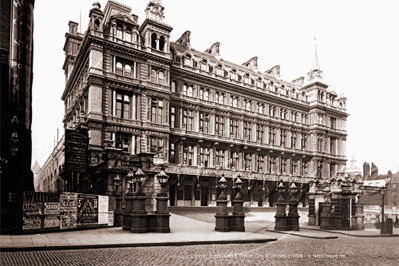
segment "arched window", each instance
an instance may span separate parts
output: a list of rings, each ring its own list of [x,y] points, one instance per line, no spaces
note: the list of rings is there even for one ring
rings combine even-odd
[[[201,70],[206,71],[207,69],[207,60],[204,58],[201,62],[201,67],[200,65],[201,69]]]
[[[157,43],[157,37],[156,33],[153,33],[151,36],[151,47],[154,49],[156,49]]]
[[[132,32],[130,27],[128,27],[127,29],[126,27],[125,36],[125,41],[130,42],[132,42]]]
[[[188,91],[188,96],[192,97],[193,95],[193,87],[191,86],[189,86]]]
[[[176,92],[176,83],[173,81],[172,80],[171,87],[171,92]]]
[[[184,56],[184,64],[190,66],[191,66],[191,55],[188,54]]]
[[[161,36],[159,40],[159,50],[164,51],[165,43],[165,37],[163,36]]]
[[[219,96],[219,104],[224,104],[224,96],[222,92]]]
[[[233,69],[230,74],[230,78],[234,80],[236,80],[236,71],[237,70]]]
[[[219,94],[217,91],[215,94],[215,102],[218,103],[219,99]]]
[[[187,95],[187,86],[185,83],[183,86],[183,95]]]
[[[125,67],[125,71],[124,76],[129,77],[131,77],[131,69],[130,65],[126,64]]]
[[[233,100],[233,107],[238,107],[238,100],[239,99],[235,98]]]
[[[99,19],[96,19],[94,23],[94,28],[95,30],[99,30],[100,24],[100,23]]]
[[[251,109],[251,101],[248,101],[246,105],[246,110],[250,111]]]
[[[151,81],[155,83],[157,82],[157,73],[153,68],[151,71]]]
[[[116,65],[116,74],[119,75],[123,75],[123,66],[121,62],[117,62]]]
[[[201,87],[200,90],[200,94],[199,92],[200,99],[203,99],[204,97],[204,88]]]
[[[205,90],[204,93],[204,100],[209,100],[209,90]]]
[[[261,103],[259,106],[259,113],[263,113],[263,106]]]
[[[117,38],[122,40],[123,38],[123,27],[121,25],[117,25]]]
[[[165,83],[164,81],[165,77],[164,79],[164,75],[163,71],[159,71],[158,76],[158,83],[162,85],[166,84]]]

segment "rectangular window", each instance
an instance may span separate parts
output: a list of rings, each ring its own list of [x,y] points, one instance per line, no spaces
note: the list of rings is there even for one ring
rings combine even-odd
[[[188,131],[193,131],[193,111],[189,110],[184,110],[183,113],[183,129],[186,129]]]
[[[263,172],[264,160],[264,156],[260,155],[258,155],[257,166],[257,172],[261,173]]]
[[[215,135],[223,136],[224,120],[224,118],[220,116],[216,116],[215,119]]]
[[[163,123],[162,119],[163,115],[163,111],[164,103],[162,99],[155,99],[157,98],[151,100],[151,122],[154,123],[161,124]]]
[[[209,167],[210,160],[209,155],[210,157],[209,152],[209,148],[207,148],[201,147],[200,150],[200,154],[201,166],[208,167]]]
[[[307,141],[307,135],[303,134],[302,133],[301,144],[301,148],[302,150],[306,149]]]
[[[200,117],[199,132],[208,133],[209,133],[209,114],[204,113],[200,113]]]
[[[231,119],[233,120],[231,120],[230,129],[230,134],[232,138],[236,138],[237,140],[238,136],[238,120]]]
[[[171,107],[171,112],[170,110],[171,115],[170,119],[171,123],[170,121],[171,125],[170,126],[171,128],[175,128],[176,124],[175,126],[176,114],[176,109],[175,107]]]
[[[304,162],[303,160],[301,168],[302,173],[300,174],[305,175],[307,174],[307,162]]]
[[[248,140],[251,140],[251,127],[252,127],[251,123],[247,122],[244,122],[244,138]]]
[[[148,139],[150,146],[150,151],[151,153],[155,153],[154,158],[163,159],[164,157],[164,139],[150,136]]]
[[[280,146],[285,147],[286,141],[286,130],[281,130],[280,137]]]
[[[330,124],[332,129],[336,129],[336,118],[330,118]]]
[[[276,135],[275,131],[275,128],[269,127],[269,144],[274,145],[275,143],[275,133]]]
[[[231,152],[231,169],[236,169],[237,171],[238,167],[238,153],[236,152]]]
[[[291,138],[291,148],[296,148],[296,145],[297,137],[296,133],[292,133]]]
[[[280,172],[281,171],[280,173],[283,174],[288,172],[286,170],[287,166],[287,159],[285,159],[281,158],[281,162],[280,166],[281,166]]]
[[[123,151],[127,152],[131,152],[131,145],[130,145],[132,137],[131,135],[122,133],[116,133],[115,136],[116,139],[115,140],[116,148],[120,149]]]
[[[317,140],[318,145],[317,146],[317,150],[318,152],[322,152],[323,150],[323,137],[322,135],[318,135]]]
[[[291,174],[293,175],[297,175],[297,168],[298,162],[296,160],[292,160]]]
[[[269,158],[268,169],[269,173],[275,173],[276,171],[276,159],[275,157],[271,157]]]
[[[224,162],[224,158],[225,152],[222,150],[216,150],[215,154],[216,164],[217,167],[223,168]]]
[[[189,165],[193,165],[194,162],[193,161],[194,156],[193,147],[189,145],[184,145],[183,150],[183,164]]]
[[[120,118],[129,119],[130,103],[130,97],[131,96],[120,93],[117,93],[116,96],[116,116]]]
[[[262,125],[257,125],[257,142],[258,142],[262,143],[263,141],[264,130],[264,126]]]
[[[244,169],[248,171],[252,170],[251,169],[252,155],[250,154],[245,154],[245,167]]]
[[[175,160],[175,145],[174,143],[170,143],[170,157],[169,155],[170,159],[170,163],[176,163]]]
[[[331,138],[330,141],[330,153],[335,155],[336,153],[336,138]]]

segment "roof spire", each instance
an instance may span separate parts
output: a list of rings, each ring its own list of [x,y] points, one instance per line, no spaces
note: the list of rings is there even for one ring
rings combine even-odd
[[[316,45],[316,38],[314,38],[315,44],[315,49],[310,71],[308,73],[309,77],[308,84],[309,84],[317,81],[325,83],[323,81],[323,79],[321,76],[322,71],[321,71],[318,59]]]

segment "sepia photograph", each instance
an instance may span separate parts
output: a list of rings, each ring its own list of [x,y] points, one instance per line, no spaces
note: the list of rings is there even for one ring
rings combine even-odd
[[[399,86],[396,78],[399,74],[399,33],[398,2],[393,0],[372,1],[260,0],[241,1],[237,0],[72,0],[66,1],[0,0],[1,105],[0,122],[0,264],[6,266],[45,265],[315,265],[397,265],[399,257]]]

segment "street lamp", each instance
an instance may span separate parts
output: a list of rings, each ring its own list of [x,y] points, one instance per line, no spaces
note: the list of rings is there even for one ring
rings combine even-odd
[[[113,180],[113,185],[114,185],[116,189],[115,188],[115,193],[116,195],[120,194],[118,192],[118,188],[122,185],[122,181],[119,176],[118,174]]]
[[[227,198],[224,192],[224,191],[227,186],[227,181],[224,176],[224,174],[222,174],[220,180],[218,181],[219,185],[219,189],[220,188],[222,189],[221,193],[219,197],[219,200],[222,200]]]
[[[295,196],[298,190],[298,188],[294,182],[293,182],[289,188],[289,191],[292,197],[291,200],[292,202],[296,202],[297,201]]]
[[[138,187],[139,191],[138,191],[140,194],[141,190],[141,186],[144,181],[145,181],[146,177],[146,175],[140,167],[136,172],[135,175],[136,179],[134,180],[139,183],[139,189]]]
[[[240,180],[240,176],[238,176],[236,182],[235,180],[236,187],[238,190],[238,192],[235,197],[235,200],[240,200],[242,197],[240,193],[243,183],[241,179]]]
[[[278,201],[280,202],[284,202],[284,198],[282,194],[285,192],[285,187],[282,180],[281,180],[278,185],[277,188],[277,190],[279,193]]]
[[[385,219],[384,214],[384,206],[385,204],[384,199],[386,195],[386,188],[384,187],[385,188],[381,188],[380,192],[382,197],[382,219],[381,230],[380,234],[385,234],[385,224],[384,217]]]
[[[161,186],[168,182],[168,180],[169,176],[167,175],[163,169],[162,168],[161,172],[156,175],[160,184],[161,184]]]
[[[132,193],[133,191],[133,184],[136,183],[136,176],[135,178],[134,174],[132,170],[130,170],[126,177],[127,181],[127,182],[129,185],[129,192],[127,193]]]

